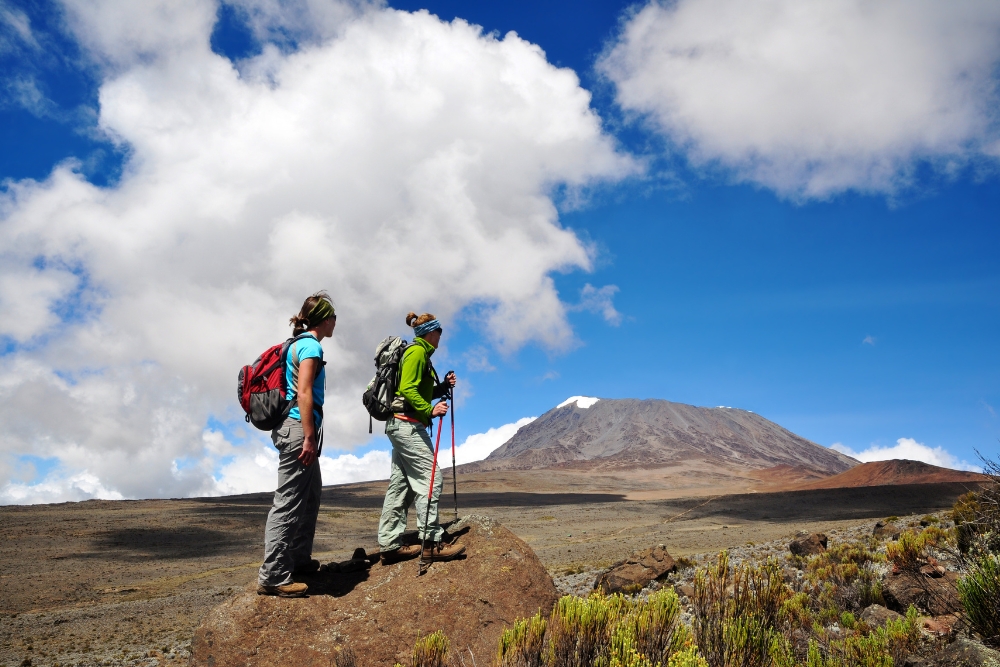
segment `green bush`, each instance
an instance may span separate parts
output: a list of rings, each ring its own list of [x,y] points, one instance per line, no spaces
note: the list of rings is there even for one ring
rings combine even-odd
[[[671,656],[666,667],[708,667],[708,663],[698,652],[697,646],[693,645],[689,645]]]
[[[447,663],[447,657],[450,647],[448,638],[439,630],[416,641],[413,652],[412,667],[444,667]]]
[[[587,598],[565,596],[559,600],[553,610],[548,623],[548,664],[552,667],[591,667],[608,649],[613,628],[623,608],[630,604],[620,593],[610,596],[595,593]]]
[[[547,622],[539,613],[532,617],[516,621],[512,627],[504,630],[498,643],[497,662],[498,667],[542,667],[544,660],[543,648]]]
[[[914,570],[918,568],[918,562],[922,555],[925,544],[924,536],[908,530],[902,533],[897,541],[887,545],[886,557],[900,570]]]
[[[957,587],[970,624],[989,644],[1000,645],[1000,555],[982,554],[972,562],[968,575],[960,579]]]
[[[825,656],[819,643],[811,638],[804,667],[891,667],[902,664],[905,657],[916,645],[919,639],[918,612],[912,605],[903,619],[887,621],[885,625],[866,634],[853,634],[844,639],[829,642]]]
[[[698,571],[695,576],[694,615],[694,630],[697,644],[710,667],[763,667],[771,664],[771,647],[779,635],[776,628],[782,606],[790,592],[783,582],[779,566],[773,559],[761,564],[742,563],[733,570],[729,566],[728,553],[724,550],[718,557],[715,567]]]

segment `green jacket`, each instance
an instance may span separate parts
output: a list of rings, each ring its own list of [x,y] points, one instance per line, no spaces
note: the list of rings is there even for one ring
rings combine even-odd
[[[407,407],[403,414],[418,420],[426,426],[430,425],[432,407],[431,402],[446,395],[448,387],[446,384],[438,384],[438,379],[429,358],[436,349],[423,338],[416,337],[411,345],[406,349],[400,362],[398,394],[406,399]]]

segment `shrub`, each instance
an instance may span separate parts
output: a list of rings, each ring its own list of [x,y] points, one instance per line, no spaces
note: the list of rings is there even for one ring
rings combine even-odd
[[[694,615],[694,628],[697,644],[710,667],[756,667],[771,664],[770,649],[779,634],[776,629],[781,608],[789,592],[782,580],[780,568],[773,559],[761,564],[741,563],[734,571],[730,569],[727,551],[719,554],[715,567],[698,571],[695,576]]]
[[[544,663],[543,645],[547,622],[539,613],[532,617],[516,621],[512,627],[504,630],[498,643],[497,662],[498,667],[541,667]]]
[[[957,541],[960,552],[975,560],[983,553],[1000,554],[1000,462],[987,459],[979,454],[987,480],[977,492],[970,492],[959,498],[952,510],[952,517],[956,525]]]
[[[667,665],[671,656],[691,646],[690,633],[680,621],[680,604],[674,588],[664,588],[653,593],[645,600],[632,600],[620,594],[608,596],[596,592],[586,599],[567,595],[557,603],[547,624],[548,645],[544,655],[540,649],[547,629],[540,616],[519,622],[502,634],[497,661],[501,667],[517,665],[533,666],[541,663],[543,656],[548,667],[590,667],[594,665],[624,667]]]
[[[866,634],[857,634],[849,636],[844,639],[829,642],[828,654],[824,655],[819,644],[814,640],[810,640],[804,667],[891,667],[902,664],[905,657],[915,646],[919,638],[918,617],[917,610],[911,606],[903,619],[887,621],[885,625]]]
[[[989,644],[1000,645],[1000,556],[989,554],[981,554],[971,565],[969,574],[958,581],[958,590],[970,624]]]
[[[613,626],[623,608],[629,606],[628,600],[618,594],[606,597],[598,592],[586,598],[565,596],[559,600],[553,610],[548,623],[549,638],[548,663],[551,667],[589,667],[607,651]]]
[[[888,544],[886,553],[888,560],[901,570],[916,570],[925,545],[923,536],[910,531],[904,531],[897,541]]]
[[[450,646],[447,637],[439,630],[416,641],[413,652],[412,667],[445,667],[446,661]]]
[[[653,667],[653,663],[637,650],[633,628],[623,625],[616,628],[611,637],[608,653],[607,667]],[[603,664],[603,661],[597,661],[594,665]]]
[[[697,646],[693,645],[689,645],[671,656],[665,667],[708,667],[708,663],[698,652]]]
[[[673,588],[665,588],[651,594],[646,601],[637,603],[631,613],[623,619],[622,625],[628,627],[634,639],[636,650],[654,664],[667,665],[670,656],[682,649],[690,640],[690,635],[686,627],[680,623],[680,605],[678,597]]]

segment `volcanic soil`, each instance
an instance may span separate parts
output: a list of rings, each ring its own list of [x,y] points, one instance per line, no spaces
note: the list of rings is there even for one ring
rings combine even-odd
[[[54,505],[1,507],[0,519],[0,665],[186,665],[194,629],[209,610],[253,581],[262,551],[261,539],[271,493],[208,499],[132,501],[94,501]],[[530,476],[496,477],[488,484],[485,477],[460,475],[460,511],[493,516],[530,545],[551,574],[604,566],[638,549],[663,543],[675,557],[715,551],[730,547],[790,538],[799,531],[822,532],[847,528],[866,519],[933,512],[949,507],[969,485],[951,483],[758,493],[651,500],[626,500],[626,491],[612,494],[601,480],[568,477],[557,491],[550,480],[538,494],[541,483]],[[322,562],[346,560],[356,546],[373,550],[384,481],[325,488],[314,553]],[[450,494],[442,503],[442,519],[453,517]]]

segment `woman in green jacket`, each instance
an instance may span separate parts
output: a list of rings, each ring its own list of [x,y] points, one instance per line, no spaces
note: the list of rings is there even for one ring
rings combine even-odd
[[[442,333],[441,325],[433,315],[428,313],[418,316],[412,312],[406,316],[406,324],[414,328],[414,341],[406,349],[401,360],[396,404],[400,409],[387,421],[386,432],[392,445],[391,472],[379,525],[378,537],[382,563],[389,564],[420,555],[420,545],[404,545],[402,541],[409,507],[415,505],[419,538],[427,543],[423,556],[424,561],[450,560],[465,552],[465,546],[442,544],[444,531],[438,523],[438,502],[441,494],[443,481],[440,474],[435,475],[434,491],[428,514],[428,494],[434,461],[433,444],[427,430],[432,420],[447,414],[449,406],[444,399],[432,406],[432,401],[444,398],[457,381],[454,373],[449,373],[441,384],[429,359],[439,344]]]

